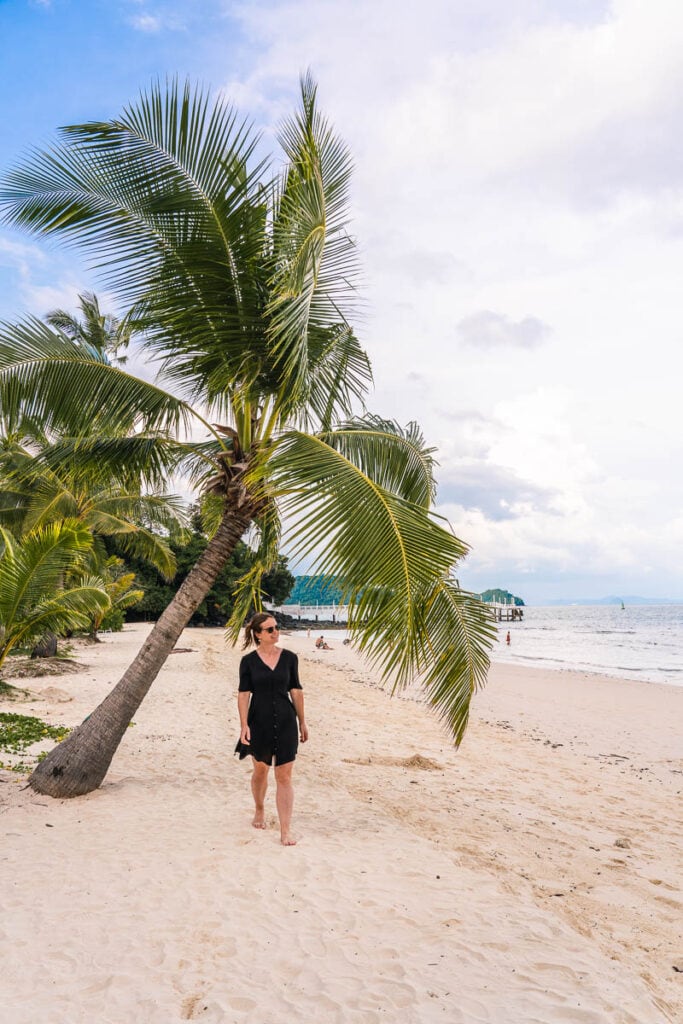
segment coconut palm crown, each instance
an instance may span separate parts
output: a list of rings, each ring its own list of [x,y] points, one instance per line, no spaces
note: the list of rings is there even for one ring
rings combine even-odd
[[[119,302],[131,309],[130,316],[159,372],[153,384],[112,365],[59,329],[29,318],[0,330],[0,389],[19,388],[46,431],[58,431],[62,442],[51,447],[52,459],[139,471],[154,487],[170,474],[183,472],[202,494],[214,521],[211,542],[116,687],[90,717],[40,765],[30,780],[34,788],[54,796],[78,795],[99,786],[125,729],[190,616],[247,530],[259,557],[239,586],[231,627],[233,640],[249,607],[258,600],[260,577],[274,564],[284,527],[289,552],[341,583],[355,641],[400,688],[417,675],[459,743],[467,722],[471,695],[486,676],[492,628],[484,606],[459,588],[452,572],[468,549],[430,509],[435,494],[433,454],[415,423],[404,428],[363,411],[372,370],[351,326],[356,297],[357,255],[347,224],[351,163],[348,151],[316,108],[316,87],[308,75],[301,82],[301,107],[279,132],[285,168],[278,174],[256,159],[258,137],[223,100],[176,81],[155,85],[114,120],[64,128],[52,149],[34,153],[4,181],[6,221],[42,235],[56,235],[86,251]]]

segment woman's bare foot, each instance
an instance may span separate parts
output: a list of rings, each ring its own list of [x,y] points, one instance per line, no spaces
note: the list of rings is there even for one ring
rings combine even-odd
[[[264,812],[263,810],[259,811],[257,810],[252,821],[252,826],[257,829],[265,829],[266,825]]]
[[[285,846],[293,846],[297,844],[297,840],[290,835],[281,835],[281,844]]]

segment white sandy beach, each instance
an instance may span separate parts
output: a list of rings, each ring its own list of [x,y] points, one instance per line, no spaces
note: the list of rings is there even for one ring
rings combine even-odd
[[[422,704],[382,692],[348,647],[318,653],[304,633],[282,638],[300,654],[311,740],[301,748],[295,771],[297,847],[280,847],[272,788],[268,795],[268,831],[250,827],[249,765],[231,756],[238,730],[235,696],[239,653],[226,647],[221,630],[190,629],[178,643],[192,652],[172,654],[137,715],[100,790],[82,799],[57,802],[30,792],[22,778],[0,772],[0,1019],[3,1024],[168,1024],[188,1020],[241,1024],[400,1022],[404,1024],[650,1024],[683,1021],[683,848],[681,826],[683,688],[494,665],[487,689],[475,698],[470,729],[461,750],[455,753],[437,720]],[[149,627],[130,627],[80,654],[88,672],[19,682],[35,694],[51,688],[46,698],[0,707],[68,726],[78,723],[116,682]]]

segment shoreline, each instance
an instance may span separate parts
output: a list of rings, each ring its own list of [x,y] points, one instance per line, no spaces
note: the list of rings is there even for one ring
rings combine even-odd
[[[683,761],[679,731],[682,688],[493,663],[488,686],[474,697],[469,729],[457,753],[430,708],[406,694],[391,698],[350,648],[316,652],[311,638],[288,634],[281,642],[299,653],[312,741],[301,748],[295,772],[297,847],[279,847],[272,787],[267,798],[268,830],[260,835],[250,825],[249,767],[230,756],[237,730],[236,683],[240,652],[226,647],[221,629],[188,629],[177,644],[191,650],[171,656],[137,714],[99,791],[74,801],[50,801],[0,774],[0,827],[4,830],[0,878],[6,909],[1,925],[4,1002],[14,1024],[50,1019],[53,1024],[79,1024],[105,1018],[119,1024],[141,1014],[151,1024],[194,1019],[217,1024],[289,1018],[371,1024],[400,1019],[408,1024],[517,1024],[589,1021],[593,1024],[661,1024],[683,1016],[683,979],[680,944],[682,857],[679,822]],[[70,725],[82,720],[118,679],[149,627],[131,626],[78,656],[90,669],[77,675],[21,680],[32,692],[52,690],[51,698],[0,707]],[[266,956],[270,979],[264,986],[259,966]]]
[[[623,675],[616,669],[585,668],[574,664],[549,664],[553,659],[531,656],[508,657],[492,654],[491,661],[493,663],[516,666],[532,673],[536,671],[544,672],[573,673],[579,675],[589,675],[598,678],[606,678],[617,681],[633,682],[645,685],[658,685],[683,689],[683,679],[680,681],[642,676],[636,678],[635,671],[646,673],[651,670],[622,669],[621,672],[631,672],[635,675]]]
[[[623,667],[605,666],[582,663],[569,657],[564,659],[542,654],[518,654],[515,650],[517,640],[522,637],[526,623],[498,623],[498,638],[492,650],[491,659],[493,663],[500,663],[523,667],[531,671],[574,672],[578,674],[587,673],[596,676],[603,676],[615,680],[625,680],[683,688],[683,670],[675,679],[666,673],[674,673],[673,669]],[[322,634],[331,643],[340,643],[339,634],[347,634],[348,630],[345,624],[332,625],[328,623],[297,628],[286,625],[281,626],[282,635],[290,635],[294,637],[308,636],[312,639]],[[513,646],[511,650],[506,647],[504,638],[508,628],[513,636]],[[534,629],[534,623],[530,622],[530,628]]]

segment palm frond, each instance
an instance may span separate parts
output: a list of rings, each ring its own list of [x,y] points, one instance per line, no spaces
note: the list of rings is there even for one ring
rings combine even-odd
[[[91,253],[95,266],[123,306],[136,308],[132,323],[148,331],[149,342],[176,384],[183,384],[185,395],[205,397],[207,375],[223,369],[223,385],[241,371],[247,350],[259,331],[263,297],[257,267],[264,254],[267,214],[262,181],[263,163],[252,163],[258,138],[220,98],[210,106],[207,93],[175,80],[154,85],[116,119],[62,128],[61,141],[46,152],[33,152],[22,166],[8,176],[0,198],[5,204],[7,221],[41,234],[55,234]]]
[[[0,622],[7,624],[26,617],[27,610],[41,603],[47,595],[61,590],[63,578],[83,563],[92,546],[92,538],[88,530],[76,521],[64,520],[33,531],[11,546],[6,545],[0,564]]]
[[[430,700],[444,717],[458,743],[465,728],[471,693],[485,675],[492,635],[484,608],[459,590],[452,578],[453,567],[468,549],[420,503],[410,501],[375,481],[363,466],[379,469],[378,476],[397,485],[402,479],[406,453],[393,434],[386,446],[386,460],[396,459],[393,472],[381,469],[372,430],[367,437],[369,452],[362,452],[364,431],[359,431],[345,452],[335,450],[320,437],[291,432],[281,438],[267,464],[268,484],[288,525],[287,540],[292,557],[312,559],[315,573],[333,576],[342,589],[342,602],[349,605],[349,627],[359,647],[399,689],[420,675],[425,678]]]
[[[261,592],[263,576],[276,566],[280,550],[281,522],[276,503],[272,501],[265,501],[255,522],[258,533],[258,543],[253,551],[253,561],[247,572],[237,581],[233,593],[233,609],[225,630],[231,643],[237,642],[242,627],[251,609],[261,610],[262,604]]]
[[[270,282],[270,299],[267,311],[270,320],[268,330],[271,349],[284,386],[279,397],[285,409],[306,385],[309,368],[309,335],[312,330],[345,326],[350,310],[358,270],[354,242],[347,233],[348,199],[351,171],[351,160],[348,150],[316,109],[316,87],[308,74],[301,82],[302,103],[298,115],[283,124],[279,140],[289,161],[278,198],[273,227],[274,269]]]
[[[118,357],[119,350],[128,348],[132,333],[129,319],[120,320],[111,314],[106,314],[101,311],[98,298],[94,293],[86,292],[79,295],[79,304],[82,315],[82,321],[64,309],[51,310],[45,317],[45,322],[76,342],[91,349],[95,353],[121,365],[126,361],[126,357]]]
[[[25,645],[48,632],[60,633],[68,630],[87,628],[91,616],[97,612],[105,612],[110,606],[110,600],[104,588],[104,582],[96,577],[87,577],[78,584],[67,589],[62,590],[27,609],[22,618],[14,620],[6,631],[0,653],[0,664],[13,647]]]
[[[0,323],[0,404],[4,399],[5,388],[20,386],[28,413],[42,424],[44,430],[84,435],[100,432],[116,434],[129,431],[135,423],[143,430],[176,432],[181,428],[188,429],[198,414],[186,403],[155,385],[126,373],[33,317],[16,324]]]
[[[320,435],[324,442],[345,456],[379,486],[415,504],[429,508],[435,496],[436,486],[434,475],[434,447],[427,447],[419,426],[413,421],[404,429],[397,422],[368,414],[349,421],[336,429],[324,432]]]
[[[102,532],[117,538],[118,547],[127,554],[140,559],[154,566],[166,580],[171,580],[176,573],[176,559],[167,542],[164,538],[150,530],[138,526],[132,525],[124,520],[116,520],[110,515],[106,525],[102,525]],[[92,529],[97,527],[94,519]],[[115,530],[116,522],[120,528]]]
[[[342,323],[328,330],[310,329],[309,333],[308,356],[308,375],[305,383],[307,394],[300,413],[293,409],[293,418],[301,428],[310,431],[330,429],[333,423],[352,416],[358,404],[363,404],[373,378],[369,359],[349,326]]]
[[[146,431],[126,436],[108,436],[102,433],[91,437],[63,437],[44,447],[36,460],[36,471],[40,468],[55,471],[67,465],[72,473],[84,475],[92,489],[97,489],[115,483],[122,487],[144,486],[156,490],[164,487],[171,476],[178,471],[193,452],[193,448],[163,433]],[[220,451],[220,441],[216,447]]]

